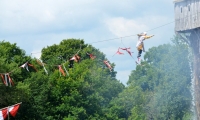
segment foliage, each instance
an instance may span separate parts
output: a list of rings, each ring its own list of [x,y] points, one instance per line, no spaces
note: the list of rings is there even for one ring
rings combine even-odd
[[[83,40],[75,39],[62,40],[59,45],[53,45],[42,49],[42,54],[41,58],[44,63],[45,68],[48,70],[48,76],[44,71],[43,66],[37,63],[36,58],[31,58],[25,55],[25,53],[14,44],[12,44],[5,42],[0,43],[0,47],[6,47],[5,51],[1,51],[1,54],[2,72],[11,71],[11,69],[16,68],[12,73],[12,77],[16,84],[16,85],[12,87],[8,87],[1,84],[2,88],[4,88],[0,90],[4,93],[0,98],[2,98],[1,107],[14,104],[12,103],[22,102],[22,104],[15,119],[23,120],[32,119],[43,119],[47,120],[58,119],[106,119],[105,113],[110,101],[114,98],[124,89],[124,85],[115,78],[116,72],[114,71],[110,72],[108,68],[105,67],[103,60],[106,59],[104,54],[90,45],[86,45]],[[69,68],[69,59],[77,54],[81,57],[81,61],[77,63],[74,62],[74,68]],[[37,72],[29,66],[30,73],[25,69],[18,67],[28,61],[31,65],[32,63],[37,70]],[[63,76],[58,69],[58,65],[62,65],[63,70],[64,66],[70,75]],[[85,53],[93,53],[96,57],[94,60],[90,59]],[[17,51],[12,54],[7,55],[7,54],[3,52],[9,51]]]
[[[129,77],[128,86],[126,87],[115,78],[117,71],[110,71],[102,61],[107,59],[104,54],[90,45],[84,43],[84,41],[79,39],[71,39],[63,40],[57,45],[55,44],[42,49],[41,59],[44,63],[44,66],[38,63],[36,59],[25,55],[25,52],[14,44],[4,41],[0,42],[0,67],[1,74],[11,71],[10,75],[16,85],[10,87],[6,86],[2,83],[0,83],[1,88],[0,101],[0,107],[5,107],[22,101],[22,103],[16,117],[10,119],[23,120],[56,120],[54,119],[63,120],[83,120],[87,119],[96,120],[143,120],[148,119],[161,120],[159,119],[168,120],[185,120],[190,119],[192,115],[190,110],[192,97],[190,92],[191,82],[190,69],[188,59],[188,46],[178,39],[174,37],[173,44],[166,44],[151,48],[144,56],[144,61],[134,69]],[[81,58],[80,62],[74,62],[73,68],[69,68],[69,59],[73,57],[77,53]],[[32,63],[37,70],[37,73],[33,68],[29,67],[30,73],[25,69],[18,67],[27,62]],[[68,72],[64,77],[59,70],[57,65],[61,65],[65,73]],[[87,53],[91,53],[97,57],[94,60],[90,59]],[[45,72],[43,67],[47,68],[48,74]],[[114,69],[115,64],[111,63]]]
[[[125,119],[136,120],[153,119],[157,120],[164,119],[176,120],[180,119],[180,120],[188,118],[191,114],[190,107],[191,109],[191,101],[192,99],[190,91],[191,81],[191,73],[188,60],[188,46],[180,41],[176,38],[174,38],[174,45],[166,44],[151,48],[144,56],[144,60],[141,64],[137,66],[136,70],[133,70],[129,78],[128,85],[124,91],[120,93],[118,97],[111,101],[110,108],[110,114],[114,114],[120,119],[124,118]]]
[[[22,80],[23,82],[22,76],[25,75],[22,70],[18,69],[14,69],[18,67],[19,63],[20,64],[27,60],[28,58],[30,58],[25,56],[25,52],[14,44],[8,43],[10,42],[1,41],[0,44],[0,50],[1,48],[0,55],[0,70],[1,76],[3,76],[8,73],[11,72],[10,74],[11,80],[12,78],[16,87],[9,87],[4,85],[2,81],[0,84],[1,87],[0,92],[1,92],[0,97],[0,107],[3,107],[17,103],[23,100],[25,101],[27,100],[26,96],[30,93],[28,91],[24,91],[27,89],[27,86],[23,86],[20,84]]]

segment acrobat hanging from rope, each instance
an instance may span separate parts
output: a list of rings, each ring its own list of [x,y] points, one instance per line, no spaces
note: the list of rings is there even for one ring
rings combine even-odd
[[[143,50],[144,53],[145,52],[144,45],[143,41],[150,38],[154,36],[155,35],[147,36],[147,32],[144,32],[140,34],[136,34],[138,35],[138,41],[136,45],[136,47],[138,51],[138,56],[137,57],[139,61],[140,58]]]

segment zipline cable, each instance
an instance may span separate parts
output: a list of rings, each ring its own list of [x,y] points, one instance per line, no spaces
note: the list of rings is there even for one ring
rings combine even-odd
[[[88,43],[91,44],[102,42],[105,42],[114,40],[119,39],[130,37],[137,36],[137,34],[133,34],[135,35],[124,36],[115,38],[107,39],[99,41]],[[147,30],[147,32],[157,29],[170,24],[176,22],[174,21],[167,23],[157,27],[153,28],[149,30]]]
[[[178,19],[175,20],[162,25],[151,29],[147,30],[147,32],[160,28],[173,23],[177,20],[185,19],[185,18],[189,16],[189,17],[193,17],[193,15],[195,16],[199,15],[197,14],[200,13],[200,12],[196,12],[198,13],[194,13],[194,14],[188,15],[182,18]],[[89,43],[87,44],[93,44],[97,43],[110,41],[119,39],[124,38],[136,36],[138,35],[136,34],[132,35],[131,35],[119,37],[108,39],[98,41]],[[34,53],[30,53],[33,54],[37,54],[42,52],[36,52]]]

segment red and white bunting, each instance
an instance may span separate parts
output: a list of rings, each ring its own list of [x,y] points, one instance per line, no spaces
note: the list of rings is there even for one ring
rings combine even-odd
[[[14,105],[1,109],[0,110],[0,120],[5,120],[8,116],[8,112],[9,112],[11,116],[15,117],[19,108],[21,103],[19,103]]]
[[[16,104],[16,105],[9,107],[9,113],[14,117],[15,117],[19,108],[20,104]]]
[[[107,60],[105,60],[103,61],[105,65],[109,68],[110,71],[112,71],[112,67]]]
[[[8,114],[7,109],[8,108],[3,108],[5,109],[1,109],[0,112],[0,120],[3,120],[7,118],[7,112]]]

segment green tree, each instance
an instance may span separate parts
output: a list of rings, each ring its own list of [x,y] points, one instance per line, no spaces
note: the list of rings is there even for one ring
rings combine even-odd
[[[124,91],[120,93],[118,97],[111,101],[109,114],[111,117],[115,117],[119,119],[142,120],[146,119],[165,120],[169,119],[176,120],[180,119],[181,120],[188,117],[191,113],[190,109],[191,105],[191,99],[192,99],[190,91],[191,81],[191,73],[189,65],[188,54],[188,46],[175,37],[172,44],[167,44],[161,45],[157,47],[150,48],[148,52],[145,53],[144,57],[144,61],[133,70],[129,78],[128,85]]]
[[[31,74],[29,74],[19,67],[21,65],[25,62],[31,59],[30,58],[30,57],[25,55],[25,51],[19,48],[16,44],[17,43],[12,44],[8,42],[4,41],[1,41],[0,44],[0,50],[1,48],[0,55],[0,71],[2,81],[0,84],[1,89],[0,90],[1,94],[0,95],[0,107],[3,108],[21,102],[25,102],[29,101],[30,96],[30,91],[29,86],[24,84],[23,81],[24,81],[24,77],[27,77]],[[4,83],[3,80],[6,80],[5,75],[8,73],[14,84],[15,85],[11,86],[10,85],[9,83],[7,87]],[[23,110],[23,106],[22,108],[20,107],[21,110]],[[4,79],[2,79],[3,76]]]
[[[103,60],[106,59],[104,54],[90,45],[86,45],[83,40],[71,39],[61,41],[59,45],[52,45],[42,49],[42,54],[41,58],[44,62],[49,74],[47,76],[41,66],[36,65],[38,72],[31,72],[31,75],[24,80],[24,84],[28,85],[30,90],[30,101],[25,104],[30,108],[24,111],[30,114],[25,116],[30,118],[28,119],[43,119],[47,120],[56,119],[78,119],[82,120],[87,119],[106,119],[105,113],[110,101],[114,98],[124,89],[124,85],[118,81],[115,77],[116,71],[111,72],[104,66]],[[74,68],[69,68],[68,66],[70,57],[78,53],[82,60],[78,63],[74,62]],[[63,70],[65,65],[65,67],[69,74],[69,75],[64,76],[60,73],[58,69],[58,65],[62,65]],[[89,59],[86,53],[92,53],[97,57],[93,60]],[[31,62],[36,64],[34,58]]]

